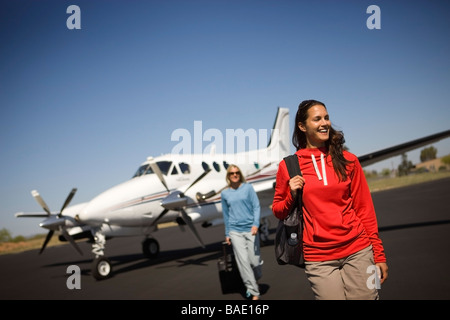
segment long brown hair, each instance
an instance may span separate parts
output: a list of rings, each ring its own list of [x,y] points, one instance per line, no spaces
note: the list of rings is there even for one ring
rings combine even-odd
[[[345,181],[347,178],[346,166],[352,162],[344,158],[343,152],[345,140],[343,132],[336,130],[330,125],[329,132],[329,138],[325,143],[327,149],[327,153],[330,154],[335,173],[336,173],[340,181]],[[305,124],[308,116],[308,110],[315,105],[321,105],[326,109],[325,103],[315,100],[304,100],[299,104],[295,120],[294,130],[292,138],[292,141],[297,150],[304,148],[306,148],[306,136],[305,132],[301,131],[298,125],[300,123]]]

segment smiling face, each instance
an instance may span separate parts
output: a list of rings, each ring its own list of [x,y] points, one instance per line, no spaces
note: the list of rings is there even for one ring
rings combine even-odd
[[[228,176],[229,174],[229,178],[232,183],[239,183],[241,178],[239,169],[235,167],[233,169],[229,171]]]
[[[228,185],[234,188],[238,188],[241,183],[245,182],[245,178],[242,175],[242,173],[238,166],[232,164],[228,167],[227,172],[226,180]]]
[[[303,123],[299,122],[298,125],[299,129],[305,133],[306,137],[306,148],[315,148],[324,147],[326,142],[329,138],[329,131],[331,126],[331,122],[326,108],[322,105],[314,105],[308,109],[306,121]]]

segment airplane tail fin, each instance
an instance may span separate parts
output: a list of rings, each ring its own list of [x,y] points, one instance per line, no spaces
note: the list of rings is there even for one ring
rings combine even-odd
[[[267,147],[267,151],[269,152],[271,157],[276,158],[281,160],[284,157],[291,154],[290,147],[290,136],[289,113],[289,108],[284,108],[278,107],[277,114],[274,125],[272,131],[271,137]]]

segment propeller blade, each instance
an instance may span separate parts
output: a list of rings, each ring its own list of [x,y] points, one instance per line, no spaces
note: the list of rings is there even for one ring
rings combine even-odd
[[[170,191],[166,183],[162,173],[160,169],[156,163],[154,162],[150,162],[149,164],[154,173],[157,175],[161,182],[164,186],[167,191],[170,192]]]
[[[50,230],[47,235],[44,242],[42,247],[39,253],[40,255],[43,252],[51,238],[52,238],[54,231],[52,230]]]
[[[168,209],[164,209],[159,215],[153,222],[151,225],[152,227],[156,225],[158,220],[159,220],[169,211]]]
[[[198,233],[191,219],[183,209],[179,210],[181,211],[182,218],[194,235],[196,239],[202,247],[203,248],[205,248],[205,246]]]
[[[59,214],[57,215],[60,216],[62,215],[62,212],[70,202],[72,199],[77,190],[77,188],[73,188],[66,199],[61,209]]]
[[[70,236],[66,230],[66,229],[61,227],[60,230],[65,239],[72,244],[73,247],[82,255],[84,254],[82,252],[72,237]]]
[[[51,213],[47,205],[43,199],[42,199],[40,195],[36,190],[32,190],[31,193],[32,195],[35,199],[40,205],[48,215],[49,217],[51,214]]]
[[[184,192],[185,193],[193,186],[206,176],[211,170],[212,169],[208,169],[206,170],[193,182],[188,187]]]

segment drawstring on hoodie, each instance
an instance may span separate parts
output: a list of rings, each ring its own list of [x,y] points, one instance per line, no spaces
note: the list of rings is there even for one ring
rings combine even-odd
[[[321,163],[323,178],[323,182],[326,187],[327,184],[327,179],[326,174],[324,156],[322,152],[321,154]],[[322,177],[318,169],[317,163],[316,162],[315,157],[312,153],[311,156],[316,173],[317,176],[320,182],[322,179]]]

